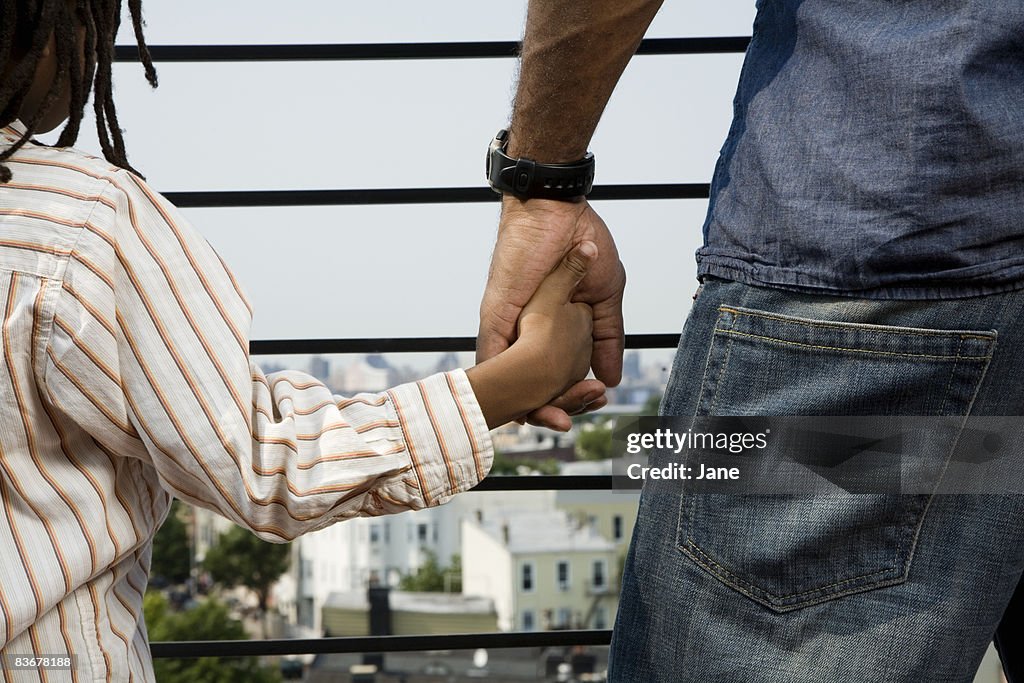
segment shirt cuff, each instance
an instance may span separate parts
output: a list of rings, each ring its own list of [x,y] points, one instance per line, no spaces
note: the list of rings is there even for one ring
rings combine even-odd
[[[465,371],[459,369],[446,373],[439,373],[419,381],[398,386],[388,391],[391,407],[401,427],[412,465],[411,478],[417,483],[426,506],[441,505],[455,494],[470,489],[482,480],[490,470],[493,459],[493,448],[486,422]]]

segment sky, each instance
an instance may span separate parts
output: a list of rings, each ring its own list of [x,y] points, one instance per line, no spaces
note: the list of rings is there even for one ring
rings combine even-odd
[[[490,139],[508,120],[516,67],[514,59],[190,64],[157,64],[161,87],[150,90],[137,63],[115,64],[115,95],[131,161],[158,191],[467,186],[483,186],[483,154]],[[228,261],[255,306],[253,339],[339,337],[471,336],[476,332],[478,309],[497,226],[497,204],[401,206],[187,209],[183,213]],[[149,44],[350,43],[519,39],[523,28],[526,1],[441,0],[437,2],[306,0],[285,5],[271,0],[145,0]],[[630,63],[613,96],[590,147],[597,159],[597,183],[708,182],[727,130],[742,55],[638,56]],[[693,251],[699,246],[706,200],[661,200],[593,202],[614,233],[629,278],[624,307],[627,333],[678,333],[696,286]],[[750,35],[753,1],[682,2],[667,0],[647,37]],[[90,118],[77,147],[99,152]],[[118,44],[134,42],[124,29]]]

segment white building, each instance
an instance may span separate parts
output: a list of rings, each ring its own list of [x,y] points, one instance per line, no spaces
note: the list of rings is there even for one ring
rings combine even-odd
[[[524,510],[554,510],[555,493],[550,491],[524,492],[473,492],[461,494],[443,506],[381,517],[351,519],[301,537],[293,543],[294,553],[288,579],[282,581],[274,592],[278,604],[295,606],[289,618],[299,627],[297,634],[318,635],[322,632],[321,611],[331,593],[363,592],[372,581],[396,587],[402,575],[415,572],[431,552],[442,566],[450,566],[453,556],[462,549],[461,527],[462,520],[488,519],[501,514],[517,514]]]
[[[632,535],[636,519],[640,495],[639,491],[604,490],[558,490],[555,495],[555,505],[559,510],[564,510],[594,526],[600,535],[615,544],[619,554],[619,562],[623,561]],[[613,475],[612,460],[596,461],[568,462],[562,466],[561,475]]]
[[[609,628],[617,607],[619,582],[616,544],[602,537],[594,526],[565,511],[548,509],[540,511],[524,510],[480,522],[473,520],[463,520],[462,544],[463,588],[464,594],[488,597],[493,601],[498,615],[498,626],[503,630],[530,630],[565,628]]]

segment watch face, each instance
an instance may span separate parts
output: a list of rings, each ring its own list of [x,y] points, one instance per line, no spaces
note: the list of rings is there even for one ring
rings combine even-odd
[[[508,133],[503,130],[492,140],[488,148],[485,158],[485,176],[494,190],[500,193],[503,190],[495,185],[498,179],[498,169],[496,169],[496,162],[500,162],[502,155],[501,153],[504,145],[503,140],[498,138],[503,133]]]

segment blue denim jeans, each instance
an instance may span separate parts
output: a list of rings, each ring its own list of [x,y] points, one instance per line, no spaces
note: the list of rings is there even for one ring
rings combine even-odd
[[[1007,609],[1024,569],[1024,498],[1013,495],[939,495],[853,494],[829,497],[689,494],[676,481],[646,483],[626,564],[609,668],[610,681],[673,681],[970,682],[994,636],[1007,667],[1021,666],[1008,626],[1020,615]],[[795,293],[709,278],[699,292],[683,331],[662,409],[664,415],[1024,415],[1024,291],[945,301],[865,300]]]

